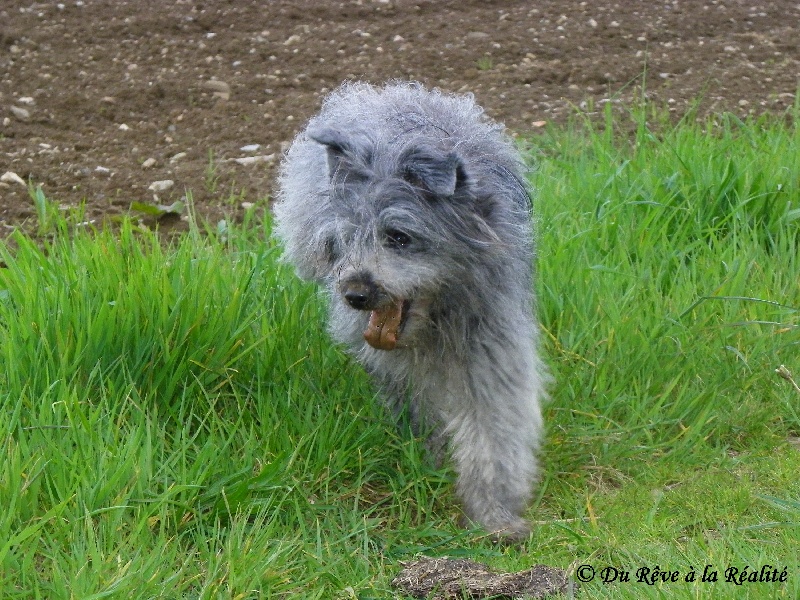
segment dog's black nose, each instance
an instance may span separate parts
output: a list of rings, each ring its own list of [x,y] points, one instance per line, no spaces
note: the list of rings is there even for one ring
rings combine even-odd
[[[358,273],[342,281],[339,286],[339,290],[345,300],[353,309],[360,310],[375,310],[378,299],[381,294],[381,290],[368,273]]]
[[[359,310],[366,310],[369,306],[371,296],[368,289],[364,286],[362,286],[347,289],[343,294],[345,299],[352,308]]]

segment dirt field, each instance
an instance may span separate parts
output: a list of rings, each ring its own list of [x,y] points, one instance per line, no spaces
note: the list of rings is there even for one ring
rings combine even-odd
[[[271,191],[275,166],[286,143],[318,107],[321,95],[346,78],[380,82],[392,78],[410,78],[449,90],[473,92],[490,114],[521,135],[548,121],[562,122],[575,108],[595,109],[608,101],[624,103],[641,94],[644,75],[647,96],[680,115],[701,95],[703,112],[727,110],[740,114],[784,111],[794,100],[800,72],[800,3],[796,0],[672,0],[510,1],[474,0],[165,0],[72,0],[39,2],[0,0],[0,176],[0,232],[35,225],[36,213],[23,181],[41,185],[46,195],[66,209],[86,202],[88,219],[129,212],[132,201],[169,204],[191,191],[198,213],[212,220],[241,216],[242,204],[263,201]]]

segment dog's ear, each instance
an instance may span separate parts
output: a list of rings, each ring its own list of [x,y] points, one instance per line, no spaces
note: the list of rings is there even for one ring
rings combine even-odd
[[[403,177],[412,184],[420,187],[439,197],[450,197],[454,195],[457,189],[466,183],[466,174],[461,160],[455,152],[442,152],[429,148],[413,148],[403,159]]]
[[[330,177],[333,177],[349,154],[353,154],[353,149],[351,143],[343,132],[333,127],[319,127],[315,128],[310,128],[307,132],[308,137],[314,141],[326,147],[327,153],[328,172]]]

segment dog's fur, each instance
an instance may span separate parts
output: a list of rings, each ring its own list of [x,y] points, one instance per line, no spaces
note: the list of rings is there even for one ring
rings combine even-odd
[[[283,161],[276,207],[276,232],[301,277],[320,281],[330,294],[330,330],[378,381],[390,405],[397,411],[407,408],[419,431],[431,431],[431,447],[447,447],[458,473],[457,490],[468,518],[491,532],[516,539],[528,536],[528,526],[523,516],[537,471],[535,454],[542,436],[541,402],[546,373],[537,354],[532,279],[534,254],[529,192],[520,155],[500,127],[486,118],[471,96],[448,95],[413,83],[393,83],[381,88],[361,83],[345,84],[327,97],[321,111],[295,139]]]

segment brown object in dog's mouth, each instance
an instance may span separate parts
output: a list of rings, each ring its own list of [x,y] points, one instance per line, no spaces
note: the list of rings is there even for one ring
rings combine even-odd
[[[379,309],[371,311],[368,325],[364,333],[364,338],[370,346],[377,349],[384,350],[393,350],[396,346],[400,328],[403,321],[404,307],[405,303],[400,300]]]

